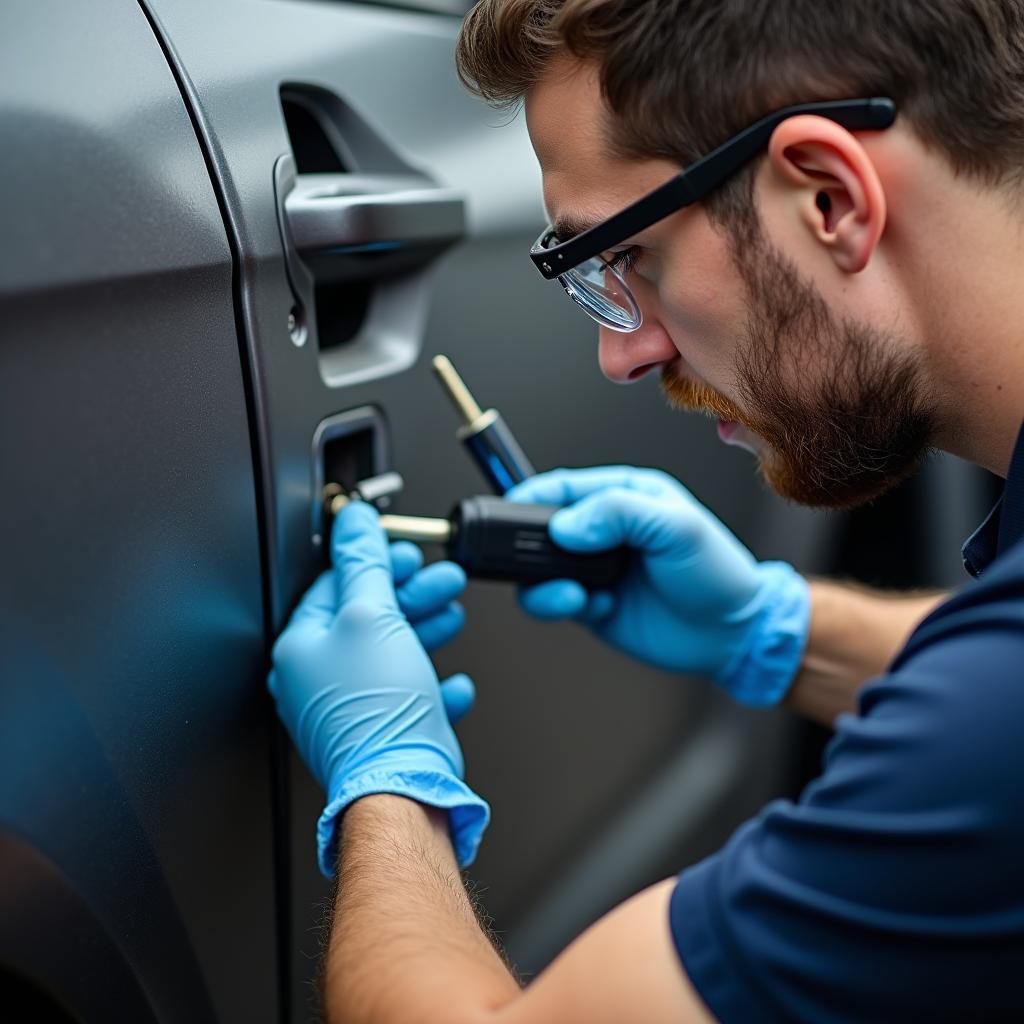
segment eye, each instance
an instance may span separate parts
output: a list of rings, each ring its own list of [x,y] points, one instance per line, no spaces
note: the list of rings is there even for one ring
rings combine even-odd
[[[642,253],[639,246],[632,246],[614,254],[605,260],[607,266],[618,271],[622,274],[627,273],[635,269]]]

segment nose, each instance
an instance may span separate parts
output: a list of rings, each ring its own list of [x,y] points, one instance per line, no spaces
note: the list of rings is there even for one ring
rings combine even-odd
[[[599,363],[602,373],[612,382],[624,384],[635,382],[652,370],[664,365],[678,357],[679,353],[666,331],[656,319],[645,318],[644,323],[637,331],[630,333],[621,333],[602,326],[599,330]]]

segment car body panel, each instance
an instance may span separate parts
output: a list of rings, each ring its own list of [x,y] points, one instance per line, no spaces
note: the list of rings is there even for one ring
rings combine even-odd
[[[5,4],[0,35],[3,237],[0,259],[0,407],[4,639],[0,649],[0,807],[6,880],[17,876],[1,929],[4,965],[31,974],[51,960],[49,982],[85,1020],[116,1020],[133,1002],[103,964],[118,956],[156,1020],[254,1019],[277,998],[270,758],[270,704],[263,689],[264,623],[252,450],[231,288],[232,264],[221,212],[185,104],[150,26],[137,3],[112,0],[70,5],[47,1]],[[46,926],[63,919],[79,933],[48,935]]]

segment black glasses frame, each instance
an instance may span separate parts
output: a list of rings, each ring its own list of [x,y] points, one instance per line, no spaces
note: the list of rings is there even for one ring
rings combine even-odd
[[[758,154],[768,143],[776,127],[790,117],[807,114],[825,117],[852,131],[881,130],[890,127],[896,119],[896,104],[889,98],[864,98],[810,103],[791,106],[768,115],[729,140],[664,184],[604,221],[571,239],[548,248],[535,249],[529,256],[545,279],[554,279],[606,251],[678,210],[698,202]],[[552,228],[541,237],[546,240],[554,235]]]

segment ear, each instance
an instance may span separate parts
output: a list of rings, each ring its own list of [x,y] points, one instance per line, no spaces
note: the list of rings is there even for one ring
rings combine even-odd
[[[797,208],[802,219],[817,240],[829,250],[837,266],[846,273],[858,273],[866,267],[883,233],[887,215],[885,193],[873,161],[855,136],[833,121],[815,116],[801,115],[785,120],[774,132],[769,144],[769,158],[775,172],[794,189]]]

